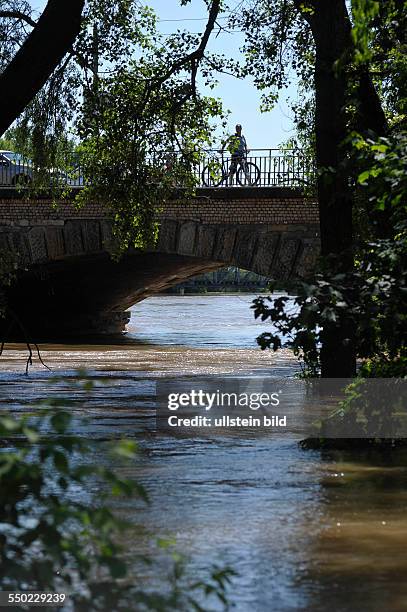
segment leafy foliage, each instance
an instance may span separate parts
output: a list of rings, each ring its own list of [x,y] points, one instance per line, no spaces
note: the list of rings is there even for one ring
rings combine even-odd
[[[79,457],[87,454],[90,450],[82,440],[69,434],[71,418],[65,401],[55,401],[36,412],[36,419],[26,416],[19,418],[3,415],[0,420],[0,431],[4,448],[0,458],[0,521],[1,525],[0,577],[3,588],[12,590],[33,589],[58,591],[61,587],[82,583],[97,568],[106,568],[112,578],[124,575],[125,569],[120,558],[120,548],[115,542],[116,534],[124,528],[124,523],[118,520],[107,507],[93,507],[88,503],[77,500],[73,493],[74,489],[85,491],[86,482],[93,478],[104,480],[110,487],[109,493],[115,495],[130,495],[135,489],[135,485],[129,481],[117,477],[112,471],[78,462]],[[115,451],[122,455],[124,451],[131,456],[135,446],[127,442],[119,445]],[[137,493],[146,500],[146,493],[141,487],[137,487]],[[49,432],[49,436],[42,435],[44,430]],[[107,492],[102,497],[106,502]]]
[[[146,504],[149,499],[144,488],[138,483],[122,477],[108,468],[92,465],[89,459],[90,447],[84,440],[71,434],[72,420],[68,400],[52,399],[37,405],[33,413],[20,417],[4,414],[0,416],[0,433],[3,448],[0,454],[0,585],[3,590],[17,591],[34,590],[68,593],[75,603],[75,610],[127,610],[137,605],[138,610],[204,610],[200,602],[211,596],[227,607],[226,590],[234,572],[228,568],[213,568],[207,581],[189,580],[184,558],[174,553],[171,571],[162,593],[138,584],[126,561],[126,551],[120,543],[124,541],[129,524],[112,511],[112,499],[119,497],[136,497]],[[116,461],[133,460],[136,449],[135,442],[123,440],[111,448]],[[142,561],[151,565],[152,559],[143,557]],[[97,491],[97,500],[93,496],[91,490]],[[89,382],[84,382],[85,388],[90,389]]]
[[[2,0],[0,8],[3,15],[0,15],[0,71],[3,71],[12,59],[25,38],[32,28],[27,21],[10,17],[4,17],[5,14],[18,12],[26,15],[28,19],[33,19],[33,11],[30,2],[26,0]]]
[[[292,0],[263,0],[259,2],[252,0],[231,15],[230,24],[243,30],[245,34],[245,42],[242,48],[245,59],[242,75],[253,77],[254,84],[262,93],[261,111],[269,111],[276,105],[283,92],[287,92],[289,105],[296,127],[296,135],[287,143],[313,152],[313,122],[314,94],[312,85],[315,48],[310,29]],[[296,95],[290,95],[290,87],[295,85]]]
[[[365,66],[369,71],[373,79],[376,88],[380,93],[381,100],[388,121],[392,129],[405,129],[407,108],[405,85],[407,81],[407,6],[405,0],[352,0],[352,15],[353,23],[352,36],[354,44],[354,64]]]
[[[186,194],[191,193],[195,187],[194,166],[200,159],[202,148],[211,144],[211,119],[221,114],[221,106],[216,100],[199,96],[189,97],[189,84],[177,74],[163,80],[163,72],[171,61],[176,61],[172,45],[169,50],[152,45],[145,49],[141,61],[130,59],[128,66],[122,66],[111,75],[98,80],[97,95],[88,99],[79,122],[79,132],[82,142],[79,149],[85,179],[90,179],[78,198],[80,204],[96,199],[105,203],[115,214],[116,232],[122,250],[131,246],[142,247],[152,242],[157,234],[156,212],[163,201],[170,196],[175,187],[184,187]],[[177,50],[181,58],[184,52]]]
[[[276,351],[282,344],[279,334],[287,337],[296,355],[304,360],[307,371],[313,375],[319,375],[321,336],[324,325],[334,326],[341,321],[348,321],[350,328],[355,330],[358,357],[368,360],[362,370],[365,375],[383,374],[395,376],[405,375],[407,354],[405,342],[407,335],[407,318],[405,310],[407,291],[407,274],[405,264],[407,260],[407,235],[406,216],[407,194],[406,172],[407,154],[407,137],[402,134],[370,141],[356,136],[354,143],[364,169],[358,177],[359,187],[372,208],[390,210],[394,236],[376,241],[361,242],[357,253],[354,272],[348,275],[327,273],[317,275],[314,282],[305,282],[298,285],[294,308],[289,309],[290,298],[284,296],[277,299],[261,297],[254,301],[254,315],[265,321],[269,319],[278,330],[278,334],[264,333],[257,339],[262,348],[271,347]]]
[[[302,446],[306,448],[359,448],[363,447],[383,449],[406,446],[406,404],[405,400],[406,386],[406,381],[388,377],[379,381],[370,380],[360,376],[355,379],[344,389],[344,399],[340,401],[337,408],[327,417],[315,423],[314,437],[303,441]]]
[[[272,347],[276,351],[285,341],[293,348],[296,355],[304,360],[306,372],[316,376],[320,373],[321,347],[324,341],[324,330],[350,347],[354,339],[358,355],[366,360],[363,372],[372,374],[379,371],[398,376],[405,370],[405,350],[406,325],[405,312],[406,278],[405,274],[406,248],[406,166],[407,154],[405,130],[406,78],[406,5],[404,1],[355,0],[349,4],[349,22],[343,25],[344,36],[349,29],[350,41],[341,59],[335,65],[335,70],[344,77],[347,84],[345,113],[347,137],[342,145],[347,152],[336,172],[346,174],[347,182],[354,194],[354,219],[356,232],[353,237],[354,269],[338,274],[341,267],[338,257],[326,257],[321,263],[320,272],[313,280],[297,284],[294,307],[290,298],[258,298],[253,305],[255,316],[272,322],[278,332],[263,334],[257,339],[262,348]],[[275,3],[264,0],[247,8],[240,23],[245,22],[247,30],[245,50],[248,66],[254,67],[254,62],[258,60],[257,85],[264,92],[271,91],[269,99],[273,105],[279,93],[296,77],[307,94],[292,103],[298,132],[289,145],[295,147],[301,141],[311,150],[314,145],[313,71],[316,62],[315,49],[311,36],[313,17],[319,9],[318,2],[289,0]],[[385,138],[380,138],[372,131],[379,125],[383,109],[392,132]],[[334,169],[318,167],[318,176],[329,179]],[[369,105],[364,97],[366,86],[369,82],[373,103]],[[368,116],[374,102],[375,106],[372,117]],[[341,333],[345,328],[349,336]]]
[[[207,84],[213,83],[213,62],[220,60],[205,55],[205,47],[221,5],[221,0],[208,1],[208,23],[202,37],[181,30],[168,37],[161,36],[156,28],[157,17],[151,8],[142,5],[136,0],[118,0],[113,3],[88,0],[83,17],[82,30],[72,50],[51,77],[10,133],[18,151],[32,160],[35,178],[31,185],[32,189],[50,189],[49,170],[79,173],[86,186],[76,201],[80,206],[96,198],[110,208],[114,217],[118,252],[124,251],[130,246],[143,247],[154,242],[157,234],[156,212],[160,204],[173,190],[175,184],[184,186],[187,196],[195,186],[193,169],[199,160],[200,151],[210,145],[213,131],[213,119],[223,117],[219,100],[201,96],[195,87],[199,67]]]

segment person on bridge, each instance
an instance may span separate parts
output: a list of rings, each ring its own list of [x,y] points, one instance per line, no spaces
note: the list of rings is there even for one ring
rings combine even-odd
[[[222,149],[222,155],[226,147],[231,155],[231,161],[228,174],[228,182],[231,186],[233,183],[233,177],[237,171],[238,165],[241,165],[246,158],[249,151],[247,147],[246,139],[242,133],[242,128],[241,124],[237,124],[235,128],[235,134],[229,137],[224,143]]]

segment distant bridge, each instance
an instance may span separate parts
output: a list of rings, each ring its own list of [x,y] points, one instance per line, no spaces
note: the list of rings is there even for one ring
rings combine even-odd
[[[226,292],[233,291],[256,292],[266,290],[270,284],[270,279],[247,270],[243,270],[237,267],[227,266],[189,279],[167,290],[168,293],[182,294],[187,293],[214,292]]]
[[[117,263],[110,258],[108,250],[112,240],[112,224],[107,210],[95,203],[77,211],[71,202],[61,201],[57,208],[53,208],[50,200],[25,200],[7,192],[0,196],[0,254],[8,253],[16,258],[20,269],[17,282],[8,291],[9,303],[35,339],[56,339],[94,333],[122,332],[128,319],[127,309],[136,302],[194,276],[229,265],[252,271],[281,283],[312,274],[319,249],[319,224],[317,203],[314,199],[304,197],[299,190],[273,187],[212,188],[200,189],[192,201],[170,200],[163,206],[159,239],[155,249],[148,252],[131,250]],[[17,335],[16,327],[9,332],[11,339]]]

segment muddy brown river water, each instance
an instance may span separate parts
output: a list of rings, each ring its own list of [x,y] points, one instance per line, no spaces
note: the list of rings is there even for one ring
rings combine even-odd
[[[69,393],[74,402],[73,413],[89,417],[86,425],[78,423],[78,432],[94,441],[94,459],[99,460],[105,439],[129,436],[139,441],[141,452],[135,463],[125,469],[147,487],[151,501],[150,507],[137,507],[137,522],[147,535],[176,538],[178,549],[189,556],[191,572],[198,577],[210,563],[229,564],[239,573],[229,596],[238,612],[332,611],[337,612],[406,612],[407,608],[407,457],[399,452],[384,456],[349,453],[326,453],[302,450],[295,440],[243,434],[210,438],[184,438],[155,432],[154,396],[156,379],[184,374],[253,377],[292,377],[299,368],[288,350],[275,355],[256,349],[255,337],[267,327],[254,321],[249,306],[253,296],[204,296],[157,296],[135,306],[126,341],[105,345],[42,345],[42,354],[52,373],[35,363],[28,376],[24,375],[24,346],[11,345],[0,360],[0,409],[27,410],[33,400]],[[96,384],[90,394],[69,385],[78,368],[85,369]],[[130,517],[136,512],[130,501],[122,510]]]

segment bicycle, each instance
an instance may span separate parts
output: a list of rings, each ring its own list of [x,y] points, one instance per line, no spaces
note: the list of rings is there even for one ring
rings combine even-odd
[[[229,179],[233,179],[230,175],[230,168],[231,158],[224,158],[223,152],[219,161],[214,155],[211,162],[204,167],[201,174],[202,184],[207,187],[217,187],[224,183],[228,184]],[[260,170],[254,162],[249,162],[246,157],[243,157],[235,162],[240,165],[235,174],[237,183],[241,186],[252,186],[257,185],[260,179]]]

